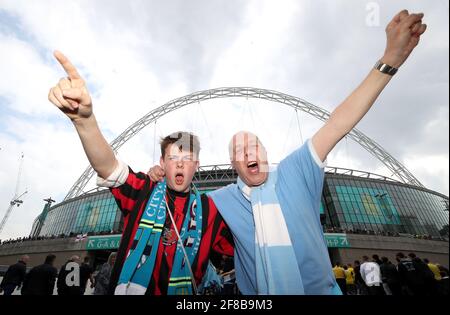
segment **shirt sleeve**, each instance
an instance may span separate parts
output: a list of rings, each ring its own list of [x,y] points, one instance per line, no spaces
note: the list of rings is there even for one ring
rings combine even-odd
[[[146,179],[150,176],[141,172],[136,173],[127,165],[123,162],[119,160],[118,166],[108,178],[104,179],[97,175],[97,185],[101,187],[108,187],[114,197],[119,208],[125,217],[133,210],[139,195],[139,193],[144,187]],[[153,188],[154,182],[150,181],[150,188]]]
[[[278,169],[279,174],[285,179],[290,186],[297,187],[301,185],[306,187],[309,193],[314,200],[318,198],[320,199],[323,187],[324,173],[324,169],[326,165],[326,161],[322,162],[318,156],[310,138],[303,145],[280,162]]]

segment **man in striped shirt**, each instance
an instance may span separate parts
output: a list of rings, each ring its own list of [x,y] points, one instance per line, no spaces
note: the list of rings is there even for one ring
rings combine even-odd
[[[201,283],[208,266],[211,250],[228,255],[233,255],[233,240],[229,231],[212,200],[208,197],[192,190],[192,179],[199,165],[198,159],[200,147],[197,137],[185,132],[178,132],[165,137],[161,143],[161,165],[165,170],[167,180],[163,186],[150,180],[149,176],[141,172],[137,173],[116,157],[100,131],[93,113],[91,98],[84,82],[76,69],[62,53],[56,51],[55,56],[69,77],[61,79],[49,92],[49,100],[61,110],[73,123],[91,165],[98,175],[97,182],[100,186],[109,187],[124,217],[124,230],[110,282],[109,294],[184,294],[195,293],[194,288]],[[165,192],[159,207],[154,209],[153,198],[161,188]],[[154,221],[144,219],[152,209],[157,210]],[[178,234],[185,246],[178,246]],[[147,235],[149,241],[142,242],[143,235]],[[188,269],[189,273],[180,273]],[[183,249],[184,257],[179,252]],[[159,220],[159,224],[154,223]]]

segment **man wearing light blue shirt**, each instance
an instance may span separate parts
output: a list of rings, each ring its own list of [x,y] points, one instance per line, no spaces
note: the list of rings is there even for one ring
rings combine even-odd
[[[267,172],[256,172],[252,169],[267,168],[266,151],[256,136],[248,132],[241,132],[234,136],[233,147],[240,149],[238,142],[247,143],[249,150],[245,153],[244,166],[236,165],[237,161],[233,159],[233,164],[239,175],[238,183],[215,191],[210,194],[223,217],[233,234],[235,243],[235,269],[237,281],[240,291],[245,295],[264,294],[334,294],[340,292],[332,272],[326,244],[322,230],[319,211],[324,175],[324,163],[320,161],[310,140],[279,163],[278,167]],[[275,191],[288,232],[288,246],[292,247],[295,258],[291,261],[286,261],[286,255],[283,250],[283,246],[278,246],[273,255],[269,252],[262,255],[266,257],[266,263],[274,269],[258,277],[257,270],[256,247],[261,245],[257,240],[254,214],[252,204],[242,192],[243,181],[252,182],[248,177],[266,173],[261,178],[262,184],[253,186],[267,185],[268,179],[276,173],[277,178],[274,184]],[[274,233],[280,233],[280,228],[272,224],[270,216],[265,227],[275,228]],[[268,285],[261,286],[259,278],[266,278],[270,278]],[[289,286],[288,281],[296,282]],[[271,281],[280,281],[281,283],[271,283]],[[293,272],[297,267],[298,273]],[[268,208],[263,211],[272,211]],[[274,246],[268,246],[269,250]],[[236,156],[236,149],[233,152]]]

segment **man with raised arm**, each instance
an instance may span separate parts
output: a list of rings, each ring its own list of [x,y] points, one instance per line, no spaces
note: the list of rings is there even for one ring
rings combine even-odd
[[[50,89],[49,100],[61,110],[72,122],[79,136],[86,154],[91,165],[98,175],[97,182],[99,186],[109,187],[124,217],[124,230],[111,275],[109,293],[121,295],[141,295],[145,294],[160,295],[174,295],[195,294],[207,271],[210,254],[212,250],[222,254],[233,255],[232,237],[212,199],[199,193],[192,184],[192,179],[199,165],[200,142],[196,136],[187,132],[174,132],[161,140],[161,163],[167,178],[162,182],[152,182],[147,175],[141,172],[137,173],[117,158],[101,133],[93,113],[92,102],[84,81],[72,63],[61,53],[56,51],[55,56],[69,77],[62,78],[56,86]]]
[[[259,138],[248,132],[240,132],[234,135],[229,146],[231,163],[238,173],[237,183],[215,191],[210,194],[233,234],[235,245],[235,264],[237,285],[243,294],[341,294],[333,274],[320,220],[319,210],[324,178],[324,169],[326,157],[338,142],[353,129],[369,110],[381,92],[417,45],[421,35],[426,31],[426,25],[422,23],[423,14],[409,14],[406,9],[396,15],[386,27],[387,42],[384,54],[360,85],[334,110],[326,123],[305,144],[281,161],[277,168],[269,168],[266,151]],[[160,180],[164,175],[164,171],[156,165],[148,171],[153,180]]]

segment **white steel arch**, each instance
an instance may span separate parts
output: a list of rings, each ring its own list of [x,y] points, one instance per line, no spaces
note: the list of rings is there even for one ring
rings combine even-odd
[[[114,152],[117,152],[119,148],[146,126],[157,120],[161,117],[173,111],[193,103],[220,98],[230,98],[237,97],[263,99],[287,105],[301,111],[305,112],[322,121],[326,121],[331,116],[329,112],[300,98],[271,90],[248,87],[225,87],[195,92],[185,96],[172,100],[165,104],[151,111],[130,126],[115,139],[110,144]],[[392,173],[398,177],[401,182],[421,187],[425,187],[405,167],[378,144],[360,131],[355,128],[347,135],[385,165]],[[64,200],[78,196],[83,193],[84,188],[94,174],[94,170],[89,165],[68,192]]]

